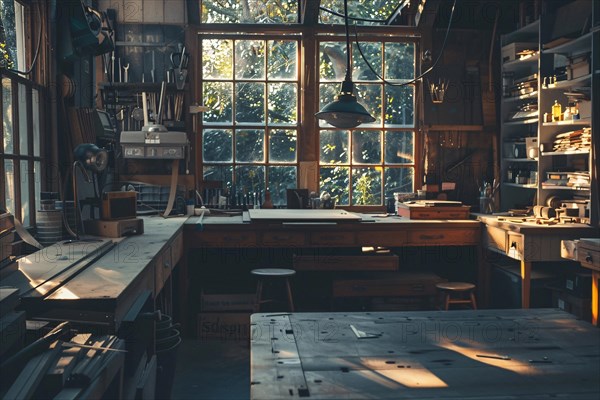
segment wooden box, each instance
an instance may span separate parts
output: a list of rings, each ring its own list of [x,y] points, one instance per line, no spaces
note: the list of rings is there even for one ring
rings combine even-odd
[[[144,226],[142,218],[132,218],[134,219],[110,220],[89,220],[84,222],[85,233],[87,234],[104,237],[115,238],[136,234],[142,234],[144,231]]]
[[[518,53],[524,50],[537,50],[538,46],[537,43],[521,42],[515,42],[506,45],[502,47],[502,62],[506,62],[511,61],[518,59],[517,53]]]
[[[470,210],[470,206],[464,205],[431,205],[428,203],[399,203],[397,207],[397,212],[399,216],[406,217],[410,219],[421,220],[454,219],[469,219]]]

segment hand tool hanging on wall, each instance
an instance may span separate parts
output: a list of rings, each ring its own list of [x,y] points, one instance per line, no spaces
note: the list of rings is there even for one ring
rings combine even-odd
[[[129,80],[128,75],[129,63],[127,63],[124,67],[123,65],[124,75],[124,81],[122,82],[128,82]]]

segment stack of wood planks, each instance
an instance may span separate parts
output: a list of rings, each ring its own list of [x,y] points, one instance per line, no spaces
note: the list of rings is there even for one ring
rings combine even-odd
[[[57,340],[46,342],[44,348],[31,351],[32,347],[36,346],[43,338],[26,347],[10,359],[3,362],[3,376],[18,374],[14,379],[9,387],[3,387],[2,398],[9,399],[50,398],[61,399],[121,398],[122,394],[124,355],[125,342],[113,335],[94,335],[85,333],[75,335],[69,341]],[[10,365],[6,366],[7,361]]]
[[[13,253],[13,244],[15,237],[15,232],[14,219],[13,215],[5,210],[0,209],[0,279],[1,279],[18,268],[15,262],[16,258]]]
[[[0,359],[4,358],[4,356],[21,347],[24,341],[26,328],[26,321],[25,312],[21,311],[15,311],[20,301],[18,294],[18,289],[10,287],[0,287]]]

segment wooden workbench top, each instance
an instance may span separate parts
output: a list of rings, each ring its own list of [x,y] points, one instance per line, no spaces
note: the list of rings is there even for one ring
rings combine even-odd
[[[257,400],[289,398],[334,399],[508,399],[524,398],[547,399],[561,397],[572,399],[591,399],[600,396],[600,351],[597,328],[563,311],[551,309],[525,310],[479,310],[363,313],[354,312],[336,313],[253,314],[251,318],[251,398]]]
[[[586,232],[589,235],[599,231],[598,229],[590,225],[578,223],[569,223],[550,225],[537,224],[534,222],[515,222],[515,219],[508,217],[500,217],[496,216],[478,215],[479,220],[489,226],[492,226],[515,232],[528,233],[545,233],[566,231],[573,232],[581,231],[584,237]]]

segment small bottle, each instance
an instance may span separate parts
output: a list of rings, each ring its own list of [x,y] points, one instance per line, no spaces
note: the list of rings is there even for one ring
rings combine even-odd
[[[573,106],[572,111],[572,119],[575,120],[579,120],[580,118],[579,111],[577,103],[576,102]]]
[[[558,102],[558,100],[555,100],[555,102],[553,106],[552,107],[552,121],[557,122],[561,120],[562,114],[562,107]]]
[[[565,110],[563,114],[563,119],[566,121],[571,119],[572,117],[571,111],[571,107],[568,105]]]
[[[514,179],[513,174],[512,164],[508,166],[507,175],[507,182],[513,182]]]

